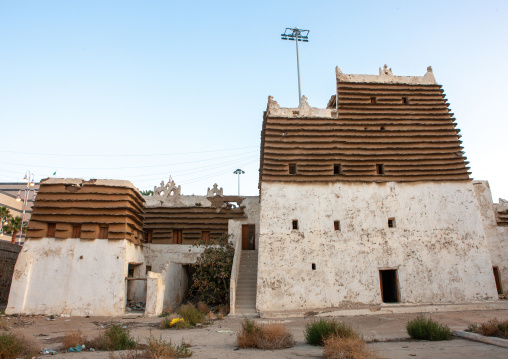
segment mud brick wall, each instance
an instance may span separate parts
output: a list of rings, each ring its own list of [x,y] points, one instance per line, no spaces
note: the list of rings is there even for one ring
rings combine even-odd
[[[4,305],[7,304],[11,282],[15,264],[19,253],[22,247],[18,245],[9,243],[9,242],[0,240],[0,305]]]

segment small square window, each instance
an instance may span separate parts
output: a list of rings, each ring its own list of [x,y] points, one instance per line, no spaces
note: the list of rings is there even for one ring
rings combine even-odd
[[[56,223],[48,223],[47,234],[47,238],[53,238],[55,237],[56,229]]]
[[[292,229],[294,230],[298,230],[298,220],[293,220],[292,223]]]
[[[152,271],[152,266],[146,265],[146,274],[148,274],[148,272]]]
[[[296,164],[289,164],[289,174],[293,175],[296,174]]]
[[[80,238],[81,236],[81,225],[73,225],[72,230],[72,237],[70,238]]]
[[[202,242],[206,244],[210,244],[210,231],[202,231],[201,238]]]
[[[376,170],[378,175],[384,175],[384,165],[382,164],[377,164],[376,166]]]
[[[370,100],[371,105],[372,104],[376,104],[377,102],[376,97],[371,97]]]
[[[341,174],[341,165],[339,164],[334,164],[334,175],[338,175]]]
[[[334,221],[334,230],[336,231],[340,231],[340,221]]]
[[[388,221],[388,228],[395,228],[395,218],[389,218]]]
[[[109,226],[100,226],[99,229],[99,239],[108,239],[109,230]]]

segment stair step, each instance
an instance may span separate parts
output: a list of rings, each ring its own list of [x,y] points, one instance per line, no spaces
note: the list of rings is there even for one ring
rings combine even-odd
[[[241,305],[246,304],[252,304],[256,302],[256,301],[255,297],[250,297],[246,299],[246,298],[237,299],[236,302],[236,303]]]
[[[257,293],[255,292],[257,291],[247,292],[243,291],[245,292],[237,292],[236,294],[236,298],[248,299],[249,298],[256,298]]]
[[[237,290],[236,294],[238,295],[241,294],[246,294],[253,295],[255,296],[257,292],[257,288],[256,287],[244,288],[240,288],[240,286]]]

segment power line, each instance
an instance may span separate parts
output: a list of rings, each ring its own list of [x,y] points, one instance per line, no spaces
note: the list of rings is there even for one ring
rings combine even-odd
[[[26,152],[10,151],[0,150],[0,154],[1,153],[25,154],[30,155],[51,156],[74,157],[140,157],[163,156],[169,156],[180,155],[193,154],[208,153],[228,151],[244,149],[255,148],[259,148],[259,146],[248,146],[250,147],[245,147],[225,149],[204,151],[188,152],[175,153],[159,154],[60,154]]]
[[[84,168],[76,167],[64,167],[56,165],[48,166],[43,165],[27,164],[12,163],[4,162],[0,162],[1,164],[14,165],[12,166],[32,167],[45,168],[56,169],[54,168],[61,169],[88,170],[107,170],[130,169],[146,168],[165,167],[172,166],[180,164],[194,163],[211,160],[208,158],[206,159],[202,159],[194,161],[188,161],[176,163],[163,164],[146,166],[140,166],[118,167],[82,167]],[[211,159],[216,159],[227,158],[258,152],[256,151],[252,151],[240,154],[229,155],[231,156],[215,157]]]

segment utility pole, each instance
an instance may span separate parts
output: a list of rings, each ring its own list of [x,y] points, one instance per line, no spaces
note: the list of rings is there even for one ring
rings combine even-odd
[[[304,42],[308,42],[308,35],[310,31],[308,30],[299,29],[298,27],[294,28],[286,28],[284,33],[280,35],[282,40],[290,40],[296,42],[297,66],[298,78],[299,102],[299,107],[301,104],[301,96],[302,98],[301,89],[300,70],[299,57],[299,53],[298,42],[300,41]]]
[[[245,173],[243,170],[239,169],[238,169],[233,172],[233,173],[238,175],[238,196],[240,196],[240,175]]]

